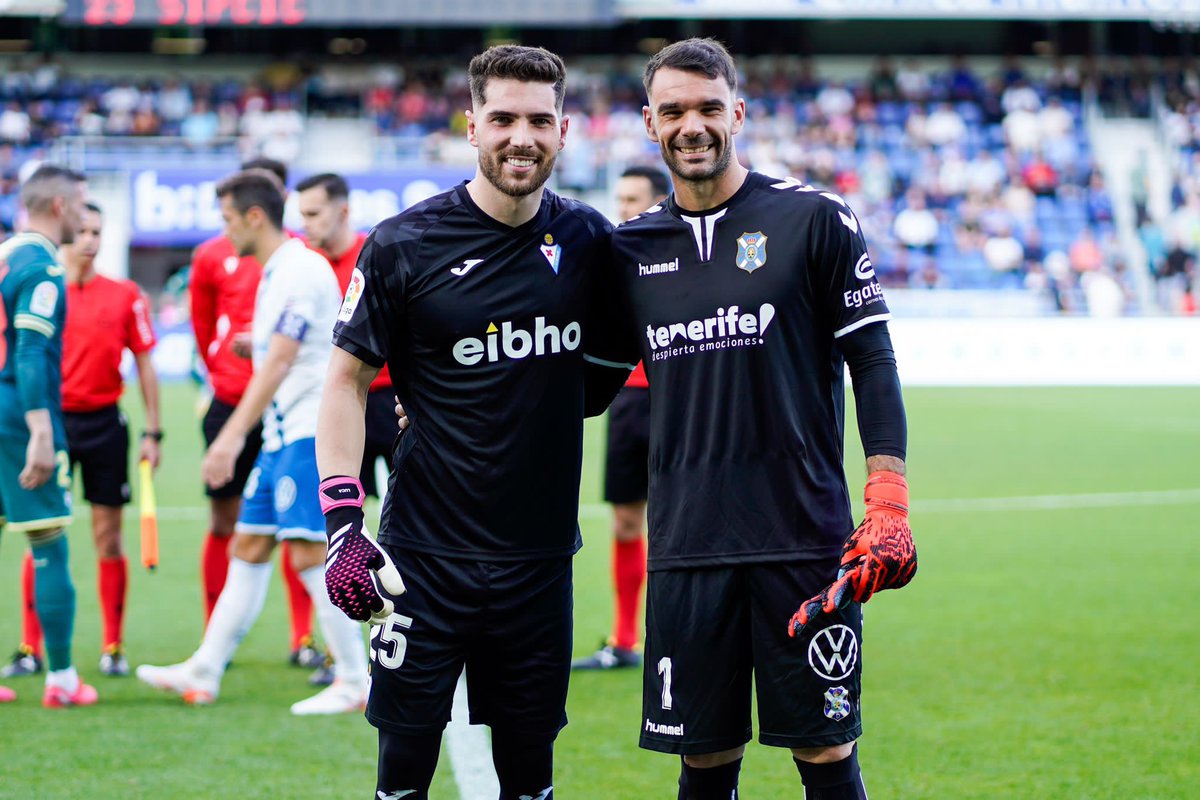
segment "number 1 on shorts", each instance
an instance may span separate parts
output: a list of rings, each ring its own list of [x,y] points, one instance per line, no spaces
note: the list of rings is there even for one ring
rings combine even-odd
[[[662,700],[661,705],[664,710],[671,710],[673,702],[671,693],[672,677],[672,662],[670,657],[662,657],[657,664],[657,671],[663,680]]]

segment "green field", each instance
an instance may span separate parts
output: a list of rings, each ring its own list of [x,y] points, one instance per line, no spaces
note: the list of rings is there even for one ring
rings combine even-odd
[[[909,466],[921,570],[910,588],[877,596],[866,609],[863,763],[872,798],[1195,798],[1200,780],[1200,555],[1200,480],[1188,465],[1200,446],[1200,389],[911,389],[907,393],[910,429]],[[374,732],[361,717],[292,718],[286,707],[311,693],[302,671],[285,666],[288,638],[281,581],[274,579],[266,611],[238,653],[215,707],[192,709],[127,679],[103,679],[96,671],[99,630],[92,549],[84,510],[72,529],[72,558],[80,597],[75,648],[82,672],[102,693],[97,708],[51,712],[40,708],[41,679],[9,680],[21,699],[0,709],[0,798],[367,798],[374,792]],[[126,522],[131,564],[127,646],[132,663],[178,662],[192,651],[202,630],[198,553],[206,519],[198,477],[200,445],[191,387],[168,386],[166,460],[158,478],[163,566],[151,576],[138,566],[135,510]],[[678,760],[638,749],[640,675],[583,674],[572,681],[568,725],[556,751],[556,796],[564,798],[674,798]],[[598,504],[601,423],[589,425],[581,518],[586,546],[576,560],[576,653],[585,654],[607,633],[609,538],[606,510]],[[800,797],[799,781],[788,753],[753,745],[743,765],[743,798]],[[18,574],[23,541],[10,533],[0,550],[0,644],[6,653],[19,639]],[[847,447],[852,494],[862,484],[861,452],[852,433]],[[458,796],[444,755],[432,796],[443,800]],[[989,505],[985,498],[1020,498]]]

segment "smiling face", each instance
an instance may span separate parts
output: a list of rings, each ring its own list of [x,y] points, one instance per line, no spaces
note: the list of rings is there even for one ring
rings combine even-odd
[[[518,198],[532,194],[542,187],[553,170],[557,155],[564,145],[569,120],[558,113],[554,88],[551,83],[529,82],[508,79],[491,79],[486,83],[486,101],[468,112],[468,141],[479,150],[479,169],[488,182],[505,195]]]
[[[729,85],[721,77],[709,78],[701,73],[663,67],[655,73],[649,89],[649,105],[643,108],[644,121],[650,139],[658,143],[665,163],[672,173],[682,181],[697,182],[717,180],[726,173],[735,155],[733,138],[743,127],[745,116],[745,101],[735,98]]]

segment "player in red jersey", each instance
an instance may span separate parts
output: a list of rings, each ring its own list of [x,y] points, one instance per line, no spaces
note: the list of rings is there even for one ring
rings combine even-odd
[[[603,498],[613,506],[613,544],[612,567],[615,602],[613,630],[610,637],[594,654],[574,660],[572,668],[578,670],[602,670],[641,666],[642,658],[638,648],[641,592],[646,580],[646,507],[648,492],[648,472],[647,467],[650,422],[649,387],[643,364],[639,363],[609,409]],[[656,167],[633,166],[623,172],[616,185],[616,210],[621,221],[628,220],[666,199],[671,187],[665,174]]]
[[[202,426],[206,444],[211,444],[239,401],[253,373],[247,344],[262,267],[253,256],[239,257],[229,239],[221,234],[200,244],[194,252],[190,279],[191,317],[198,350],[207,369],[213,392]],[[241,495],[261,446],[261,426],[250,432],[230,482],[218,488],[204,487],[210,501],[210,528],[206,536],[202,556],[206,622],[223,588],[229,565],[228,548],[241,507]],[[314,668],[323,663],[323,655],[315,648],[312,635],[313,603],[291,565],[286,543],[280,549],[283,574],[288,593],[292,629],[291,662],[299,667]],[[243,163],[242,169],[259,168],[273,172],[286,185],[287,167],[277,161],[260,157]]]
[[[158,467],[161,436],[158,380],[149,355],[155,341],[146,297],[133,281],[111,279],[96,273],[94,262],[100,247],[102,216],[99,206],[88,203],[74,242],[60,250],[67,281],[67,312],[64,332],[62,401],[71,468],[80,465],[85,499],[91,504],[92,530],[98,558],[98,587],[103,626],[100,672],[110,676],[126,676],[130,670],[121,645],[128,570],[121,543],[122,507],[130,498],[128,458],[129,436],[126,420],[117,403],[124,389],[120,366],[126,348],[134,355],[147,425],[142,434],[139,457]],[[40,671],[41,630],[34,607],[33,559],[27,551],[23,585],[25,615],[22,646],[8,670],[9,675]]]
[[[305,235],[309,245],[327,257],[333,267],[343,296],[347,293],[358,256],[368,235],[354,231],[349,218],[349,188],[344,178],[331,172],[312,176],[299,183],[296,188]],[[378,486],[376,467],[378,459],[385,459],[384,475],[391,471],[392,448],[397,431],[393,386],[388,368],[385,364],[369,387],[366,410],[366,438],[359,478],[366,494],[383,499],[387,486]]]

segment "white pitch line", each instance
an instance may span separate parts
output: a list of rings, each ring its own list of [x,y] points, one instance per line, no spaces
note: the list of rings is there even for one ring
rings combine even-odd
[[[500,788],[491,757],[490,739],[485,725],[469,725],[468,698],[465,671],[459,677],[455,692],[451,720],[445,729],[445,739],[456,783],[462,800],[490,800],[499,796]]]

